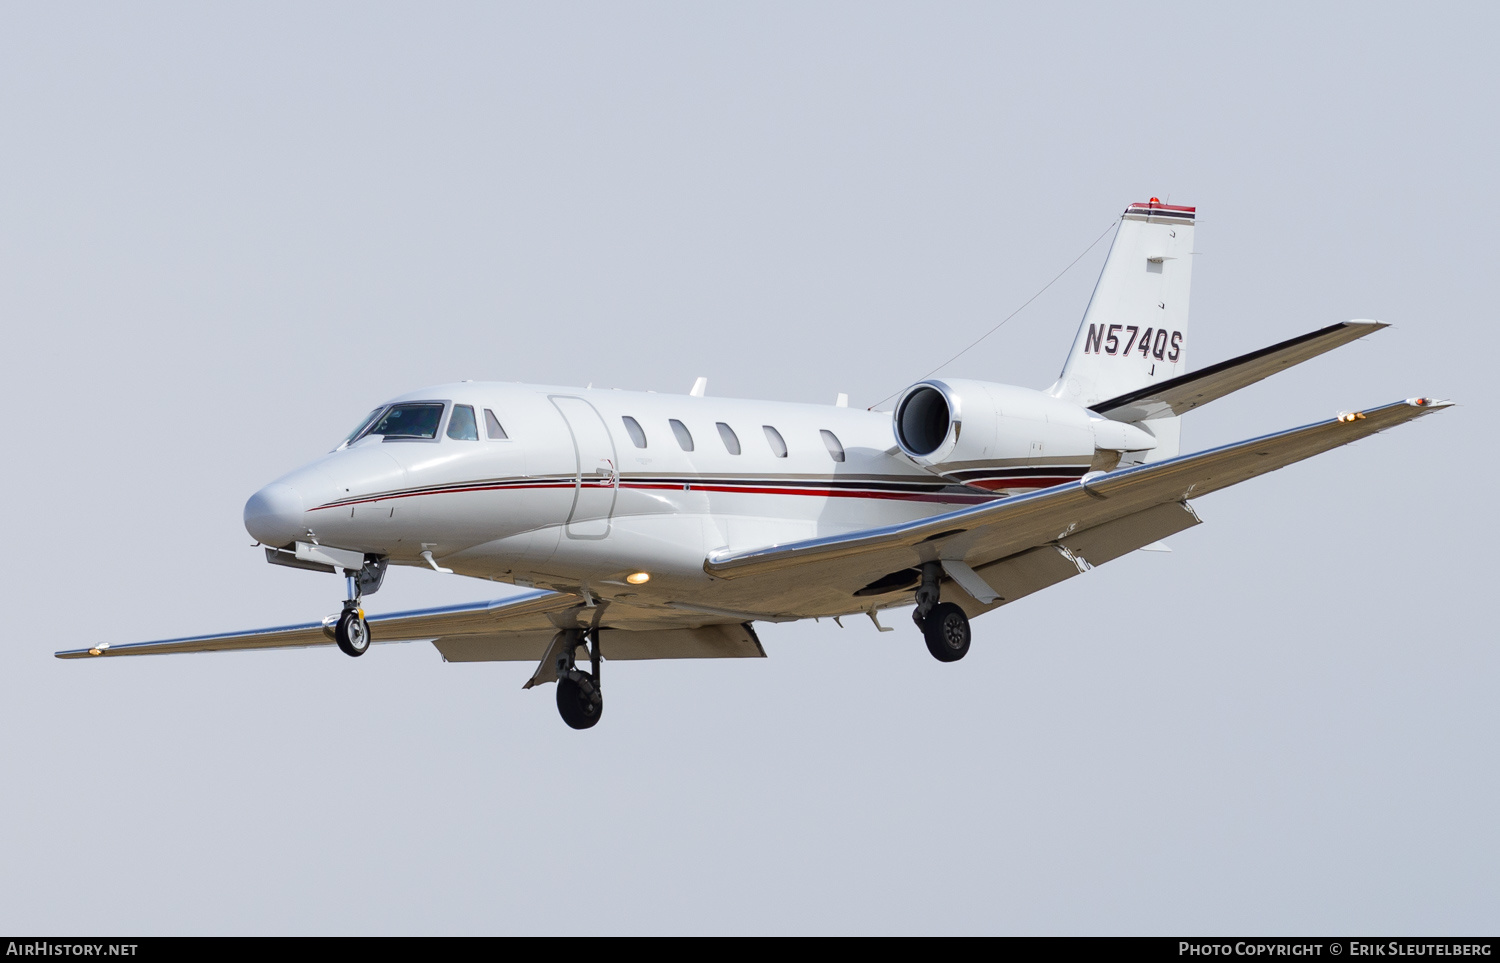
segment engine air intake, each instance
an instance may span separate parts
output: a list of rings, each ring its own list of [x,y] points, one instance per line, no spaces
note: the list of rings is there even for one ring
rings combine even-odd
[[[895,418],[898,441],[909,454],[920,456],[931,454],[939,448],[947,438],[952,420],[948,402],[943,393],[933,386],[923,384],[909,391],[901,402]]]

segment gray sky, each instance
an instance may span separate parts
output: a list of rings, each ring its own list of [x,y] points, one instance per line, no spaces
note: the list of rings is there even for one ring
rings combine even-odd
[[[1492,622],[1495,448],[1477,415],[1495,401],[1496,14],[1490,5],[1041,6],[988,4],[82,5],[12,3],[0,8],[0,313],[11,440],[0,487],[7,510],[0,696],[0,930],[48,933],[841,932],[911,933],[1476,933],[1500,923],[1495,630]],[[569,731],[521,664],[444,665],[429,644],[381,647],[357,661],[328,650],[60,663],[54,649],[304,621],[337,608],[338,580],[266,565],[239,520],[245,498],[268,480],[327,450],[377,401],[428,383],[469,378],[683,390],[705,374],[712,394],[869,405],[924,374],[1032,295],[1133,202],[1153,195],[1199,207],[1190,364],[1199,366],[1343,319],[1377,317],[1396,327],[1188,416],[1184,444],[1195,449],[1421,393],[1457,398],[1462,407],[1197,502],[1205,525],[978,620],[967,660],[938,665],[904,616],[883,636],[866,623],[766,626],[764,662],[617,664],[599,729]],[[948,373],[1044,388],[1056,376],[1104,254],[1104,246]],[[492,596],[488,584],[400,569],[372,601],[381,610]]]

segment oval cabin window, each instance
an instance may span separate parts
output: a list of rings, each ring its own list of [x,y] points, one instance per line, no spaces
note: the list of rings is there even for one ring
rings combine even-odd
[[[741,454],[741,448],[739,440],[732,428],[725,423],[720,422],[716,424],[718,431],[727,451],[732,455],[737,455]]]
[[[642,428],[636,419],[630,416],[623,416],[622,421],[631,440],[634,446],[638,448],[643,449],[647,447],[647,438]]]
[[[846,460],[845,451],[840,441],[831,431],[825,430],[821,430],[820,435],[830,455],[834,461],[842,463]]]

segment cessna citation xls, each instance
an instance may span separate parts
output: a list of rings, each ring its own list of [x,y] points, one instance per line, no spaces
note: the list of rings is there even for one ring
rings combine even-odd
[[[592,727],[601,717],[601,660],[764,657],[753,623],[868,614],[915,603],[914,617],[934,658],[952,663],[969,651],[971,618],[1198,524],[1193,499],[1447,407],[1419,397],[1193,454],[1179,454],[1180,417],[1190,410],[1385,326],[1364,320],[1337,324],[1195,372],[1187,373],[1189,289],[1195,210],[1152,201],[1127,207],[1061,376],[1043,391],[972,380],[925,379],[902,392],[892,412],[704,397],[702,379],[689,396],[468,381],[428,388],[392,400],[372,412],[336,450],[260,489],[245,505],[244,523],[272,563],[344,575],[348,592],[340,614],[298,626],[58,652],[71,658],[335,644],[355,657],[373,641],[431,640],[446,661],[525,661],[538,665],[525,687],[555,681],[559,713],[574,728]],[[377,591],[390,565],[422,566],[534,589],[495,601],[366,617],[362,598]]]

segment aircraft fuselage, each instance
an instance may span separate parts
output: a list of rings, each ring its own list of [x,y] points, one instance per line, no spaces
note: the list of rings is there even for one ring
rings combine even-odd
[[[595,389],[466,382],[413,391],[381,407],[389,412],[402,405],[442,405],[415,437],[369,433],[270,484],[246,504],[246,528],[265,545],[284,546],[299,540],[387,558],[393,565],[437,565],[470,576],[625,599],[678,598],[693,595],[713,583],[702,566],[709,554],[799,541],[905,522],[1077,479],[1088,471],[1095,452],[1088,411],[1029,389],[985,386],[1015,417],[989,412],[1006,422],[973,459],[937,467],[920,465],[898,447],[891,413],[840,407]],[[784,598],[782,610],[810,616],[856,611],[844,591],[841,602],[819,601],[811,585],[804,599]],[[643,585],[626,581],[637,572],[650,575]]]

